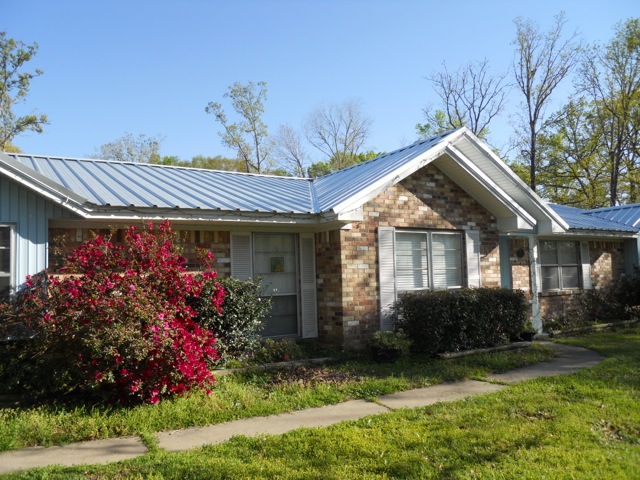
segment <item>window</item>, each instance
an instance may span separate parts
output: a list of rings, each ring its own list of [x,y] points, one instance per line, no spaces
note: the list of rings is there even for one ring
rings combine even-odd
[[[262,334],[269,337],[298,334],[298,276],[296,238],[295,234],[254,234],[254,255],[255,275],[261,278],[272,300],[272,310]]]
[[[395,239],[396,243],[395,253],[396,283],[398,292],[415,290],[459,288],[463,286],[462,263],[462,235],[454,232],[402,231],[396,231]]]
[[[542,284],[542,291],[553,290],[576,289],[580,288],[580,271],[581,267],[578,243],[569,241],[540,241],[540,257]]]
[[[12,294],[13,281],[13,257],[12,253],[13,241],[13,231],[12,227],[4,225],[0,225],[0,300],[8,298]]]

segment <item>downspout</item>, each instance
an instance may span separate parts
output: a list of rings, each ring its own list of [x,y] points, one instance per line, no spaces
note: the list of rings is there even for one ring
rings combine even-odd
[[[531,303],[532,307],[532,317],[531,321],[533,327],[538,333],[542,333],[542,323],[539,298],[540,286],[539,267],[538,244],[536,235],[528,235],[530,267],[531,291],[532,299]]]

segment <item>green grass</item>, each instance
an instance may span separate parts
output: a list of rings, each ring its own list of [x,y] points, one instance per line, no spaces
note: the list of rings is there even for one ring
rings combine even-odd
[[[337,403],[352,399],[372,399],[380,395],[450,381],[482,376],[497,371],[503,371],[549,358],[550,352],[542,347],[525,350],[479,355],[456,360],[436,360],[420,356],[410,357],[391,365],[377,364],[364,359],[308,369],[301,377],[303,381],[279,371],[250,372],[221,377],[210,395],[200,392],[164,401],[157,405],[145,405],[126,407],[46,405],[34,407],[10,408],[0,409],[0,452],[38,445],[45,446],[129,435],[145,436],[153,432],[219,423],[237,419],[274,414]]]
[[[623,332],[601,334],[562,341],[594,349],[607,357],[600,365],[570,375],[544,378],[515,385],[499,392],[450,403],[442,403],[423,408],[402,410],[320,429],[301,429],[282,435],[253,438],[237,437],[223,444],[181,453],[167,453],[160,450],[134,460],[103,466],[85,466],[74,468],[53,467],[16,474],[12,478],[154,478],[158,479],[215,478],[316,478],[331,479],[354,478],[478,478],[629,479],[640,478],[640,328]],[[499,366],[518,361],[521,354],[509,353],[477,356],[451,361],[406,362],[402,365],[380,367],[362,362],[334,367],[364,377],[358,384],[345,383],[335,387],[333,396],[375,395],[422,384],[459,378],[463,371],[468,376],[482,376]],[[246,396],[248,385],[277,402],[294,393],[291,386],[280,386],[270,393],[259,385],[263,378],[246,378],[220,382],[220,388],[228,388],[236,402],[245,403],[236,413],[265,404],[261,399],[252,401]],[[330,392],[320,389],[312,398],[316,401]],[[295,391],[301,398],[305,397],[302,391]]]

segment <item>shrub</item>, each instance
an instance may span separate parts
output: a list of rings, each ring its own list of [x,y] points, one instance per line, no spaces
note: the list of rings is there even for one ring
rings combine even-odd
[[[285,338],[283,339],[275,339],[267,338],[261,346],[256,355],[255,362],[262,364],[294,360],[301,359],[305,357],[303,350],[294,340]]]
[[[231,360],[242,360],[248,357],[253,357],[261,347],[261,332],[264,327],[264,319],[271,309],[271,299],[264,296],[263,289],[258,281],[249,280],[243,281],[231,277],[220,278],[204,282],[201,295],[193,299],[192,306],[198,312],[195,321],[203,327],[216,332],[216,347],[220,357],[219,363],[224,364]],[[212,295],[220,286],[225,290],[225,296],[220,310],[212,299]]]
[[[374,359],[379,362],[394,362],[404,355],[408,353],[412,342],[402,331],[377,331],[372,334],[367,343]]]
[[[395,305],[396,327],[404,331],[413,342],[413,347],[415,351],[433,354],[494,346],[519,339],[526,328],[527,320],[527,305],[523,291],[504,289],[479,288],[471,289],[413,292],[405,294]]]
[[[215,282],[216,274],[208,268],[212,255],[203,258],[205,270],[196,276],[184,273],[184,259],[178,252],[175,235],[167,221],[156,228],[150,223],[148,230],[139,231],[133,226],[125,232],[123,244],[112,243],[113,232],[107,236],[96,235],[69,255],[60,277],[44,274],[28,278],[14,305],[4,307],[5,319],[22,325],[35,333],[36,337],[19,349],[5,376],[13,390],[37,396],[75,392],[96,396],[107,396],[110,400],[123,402],[138,401],[157,403],[161,397],[211,385],[215,381],[207,363],[217,358],[212,332],[201,327],[193,321],[196,313],[186,300],[190,297],[198,297],[202,292],[204,281]],[[211,287],[207,292],[212,306],[219,307],[225,294],[221,287]]]

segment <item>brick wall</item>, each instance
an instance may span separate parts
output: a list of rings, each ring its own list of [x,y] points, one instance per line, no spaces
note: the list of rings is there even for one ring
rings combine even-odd
[[[351,228],[316,235],[318,253],[317,258],[320,329],[321,339],[350,348],[362,348],[368,334],[379,329],[379,318],[377,238],[377,228],[383,226],[392,226],[398,228],[442,229],[459,231],[480,230],[482,281],[483,286],[500,287],[500,275],[497,224],[495,219],[471,197],[433,165],[428,165],[401,182],[391,187],[363,206],[364,221],[351,224]]]
[[[609,241],[591,241],[589,245],[591,272],[591,280],[593,288],[606,288],[612,285],[615,280],[624,274],[624,263],[623,242]],[[513,289],[520,289],[529,295],[531,291],[530,286],[530,274],[528,243],[527,238],[512,238],[509,242],[512,284]],[[559,315],[564,315],[573,308],[582,293],[582,290],[564,290],[562,291],[554,291],[540,292],[539,297],[541,318],[543,319]],[[520,258],[517,253],[521,248],[524,253]]]
[[[199,265],[198,254],[198,248],[209,250],[215,255],[215,261],[213,266],[220,276],[230,276],[230,232],[222,231],[183,230],[175,228],[187,262],[187,270],[197,270]],[[83,228],[49,228],[49,268],[55,271],[60,267],[66,256],[70,252],[91,238],[92,234],[109,235],[111,229]],[[115,235],[116,242],[121,242],[124,235],[124,229],[117,229]]]

